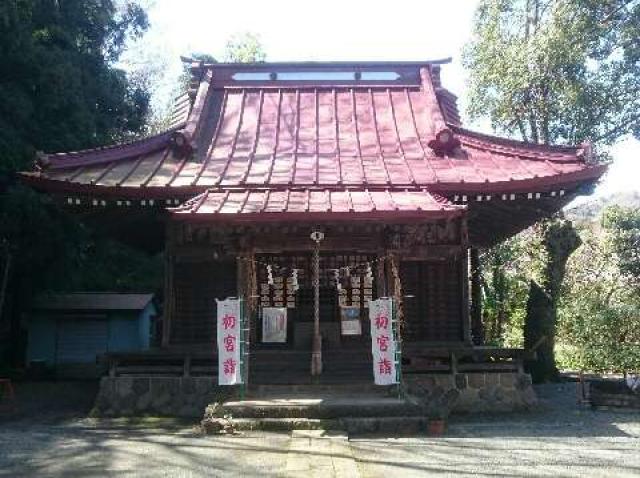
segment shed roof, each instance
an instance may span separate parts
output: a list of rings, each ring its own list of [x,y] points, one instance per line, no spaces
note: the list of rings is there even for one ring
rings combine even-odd
[[[105,310],[129,310],[136,311],[144,309],[153,299],[153,294],[130,294],[108,293],[69,293],[65,294],[49,294],[38,297],[32,305],[32,309],[37,310],[65,310],[69,311],[76,310],[94,311]]]

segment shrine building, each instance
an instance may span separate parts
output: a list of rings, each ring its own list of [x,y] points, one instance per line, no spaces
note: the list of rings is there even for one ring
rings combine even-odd
[[[470,295],[478,249],[490,247],[557,212],[580,194],[589,194],[606,168],[594,162],[590,145],[552,146],[524,143],[467,130],[461,124],[455,97],[440,81],[445,60],[417,62],[192,63],[189,91],[177,99],[168,130],[139,140],[91,150],[40,155],[33,171],[20,174],[23,181],[107,234],[152,252],[164,251],[166,261],[161,347],[148,353],[113,355],[111,376],[126,374],[128,366],[140,372],[216,376],[216,299],[243,297],[249,321],[249,383],[305,383],[314,379],[329,383],[372,381],[368,301],[383,297],[393,297],[400,325],[403,374],[521,371],[522,349],[492,349],[481,344],[479,315]],[[312,371],[312,352],[322,365]],[[274,322],[273,309],[285,312]]]

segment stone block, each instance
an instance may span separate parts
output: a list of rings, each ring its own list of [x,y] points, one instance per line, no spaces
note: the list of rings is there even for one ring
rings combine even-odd
[[[116,392],[116,383],[117,379],[109,377],[102,377],[100,381],[100,387],[99,392],[100,394],[104,393],[108,396],[113,396]]]
[[[468,388],[461,391],[459,396],[454,405],[453,411],[466,413],[475,412],[479,401],[478,394],[478,390]]]
[[[195,381],[196,379],[190,377],[188,378],[182,378],[181,381],[181,391],[186,394],[192,394],[196,393],[196,385]]]
[[[479,389],[478,396],[482,399],[486,401],[491,401],[495,400],[495,397],[497,388],[498,387],[489,385]]]
[[[460,390],[464,390],[467,386],[467,375],[465,374],[460,373],[455,375],[455,384],[456,388]]]
[[[189,418],[193,418],[202,416],[202,408],[192,405],[183,405],[178,408],[177,415],[180,417]]]
[[[506,389],[504,387],[500,386],[495,386],[494,391],[493,400],[501,405],[505,404],[509,401],[508,396],[506,393]]]
[[[453,388],[447,391],[443,396],[442,402],[446,406],[448,410],[452,409],[460,396],[460,390]]]
[[[498,373],[486,373],[485,376],[485,384],[488,386],[496,386],[499,384],[500,380],[500,374]]]
[[[444,388],[438,385],[429,390],[427,394],[425,394],[425,399],[430,401],[434,401],[440,399],[445,392]]]
[[[134,379],[130,377],[118,377],[117,380],[117,385],[116,385],[118,397],[128,397],[134,393],[133,387],[133,383]]]
[[[454,388],[455,386],[455,381],[453,376],[449,374],[439,374],[435,376],[436,385],[444,389]]]
[[[421,377],[415,381],[415,384],[417,388],[427,391],[430,390],[437,385],[437,383],[435,377],[431,376],[427,376],[425,377]]]
[[[529,387],[531,387],[532,383],[531,376],[528,374],[518,374],[517,377],[516,382],[516,386],[519,390],[523,390]]]
[[[136,411],[140,413],[144,413],[149,411],[150,407],[153,397],[150,393],[145,393],[137,398],[136,403]]]
[[[500,385],[506,388],[514,388],[518,379],[518,375],[515,373],[510,373],[506,372],[508,373],[500,373],[499,375],[500,381]]]
[[[535,405],[539,402],[538,401],[537,397],[532,387],[528,387],[522,394],[522,398],[525,405],[529,407]]]
[[[202,395],[209,393],[217,387],[217,383],[216,379],[200,377],[198,378],[194,378],[195,381],[196,391],[197,394]]]
[[[154,393],[152,391],[152,399],[150,405],[152,410],[156,412],[161,412],[166,404],[171,402],[171,398],[169,394],[165,391],[158,391]]]
[[[170,396],[178,394],[180,389],[179,382],[180,378],[176,377],[153,377],[149,379],[150,381],[150,390],[153,395],[161,395],[166,394]]]
[[[468,386],[472,388],[480,389],[484,387],[486,382],[485,381],[485,373],[468,373],[467,376]]]
[[[132,387],[133,391],[137,396],[142,395],[149,391],[150,387],[149,382],[150,379],[146,377],[139,377],[133,379]]]

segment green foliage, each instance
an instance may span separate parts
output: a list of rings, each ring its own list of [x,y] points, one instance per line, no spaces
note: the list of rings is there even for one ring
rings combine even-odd
[[[9,278],[0,319],[10,326],[13,359],[19,363],[23,339],[20,329],[22,312],[28,309],[32,296],[43,291],[108,290],[121,291],[156,287],[159,275],[158,259],[148,258],[125,247],[93,236],[91,232],[58,208],[51,199],[14,184],[14,171],[30,169],[36,150],[51,152],[76,150],[115,142],[142,132],[145,127],[149,97],[145,82],[128,78],[124,71],[114,67],[129,39],[139,37],[148,27],[146,14],[136,2],[127,0],[6,0],[0,3],[0,152],[0,271],[10,262]]]
[[[609,234],[611,248],[619,267],[621,273],[625,275],[634,285],[640,287],[640,208],[624,208],[615,206],[606,210],[603,216],[603,227]]]
[[[266,54],[258,35],[250,32],[244,32],[233,35],[227,42],[225,50],[225,61],[230,62],[248,63],[259,62],[264,62],[266,59]]]
[[[2,227],[3,239],[13,257],[11,286],[16,300],[27,303],[33,294],[43,291],[68,292],[81,290],[90,291],[141,292],[161,292],[163,265],[161,257],[150,257],[127,246],[97,235],[60,210],[49,198],[22,187],[15,187],[8,190],[0,204],[0,223]]]
[[[470,73],[470,115],[475,118],[489,116],[494,128],[508,134],[518,133],[525,141],[548,144],[553,142],[576,144],[588,139],[601,146],[608,146],[626,134],[640,135],[640,48],[637,39],[640,34],[640,1],[636,0],[482,0],[476,14],[474,37],[465,50],[464,61]]]
[[[481,257],[483,275],[482,280],[483,302],[483,319],[486,342],[493,345],[522,346],[522,328],[518,329],[518,324],[522,325],[527,289],[527,280],[523,273],[522,260],[526,250],[526,238],[521,235],[512,238],[484,252]]]
[[[18,301],[27,300],[33,292],[55,283],[62,283],[61,278],[66,278],[66,266],[73,258],[82,241],[82,229],[73,219],[59,210],[51,200],[23,187],[10,188],[0,199],[0,237],[12,256],[11,288],[14,292]]]
[[[569,262],[568,273],[560,309],[558,356],[560,366],[576,369],[604,371],[638,370],[640,365],[640,295],[636,278],[628,270],[636,270],[640,265],[636,251],[619,250],[620,244],[627,240],[626,235],[633,227],[619,227],[637,225],[640,221],[640,210],[623,210],[615,206],[603,212],[603,229],[583,230],[582,234],[585,239],[583,245]]]
[[[498,346],[523,347],[523,328],[526,311],[529,284],[531,280],[539,281],[543,272],[542,267],[546,260],[545,250],[542,246],[542,238],[538,226],[534,226],[482,253],[481,259],[483,299],[483,321],[485,328],[485,341]]]
[[[0,5],[0,56],[2,63],[0,74],[0,173],[25,168],[36,150],[51,152],[74,150],[108,143],[143,130],[149,98],[143,85],[131,85],[124,72],[112,66],[122,52],[127,38],[140,36],[148,27],[146,14],[136,3],[110,0],[5,0]]]

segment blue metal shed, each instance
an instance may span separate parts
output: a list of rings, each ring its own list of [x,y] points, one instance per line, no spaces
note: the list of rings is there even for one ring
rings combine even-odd
[[[157,312],[153,300],[153,294],[81,293],[53,294],[39,297],[34,302],[27,322],[28,332],[27,363],[40,362],[66,376],[89,376],[98,374],[101,370],[97,365],[97,356],[109,352],[129,352],[147,350],[152,342],[153,320]]]

